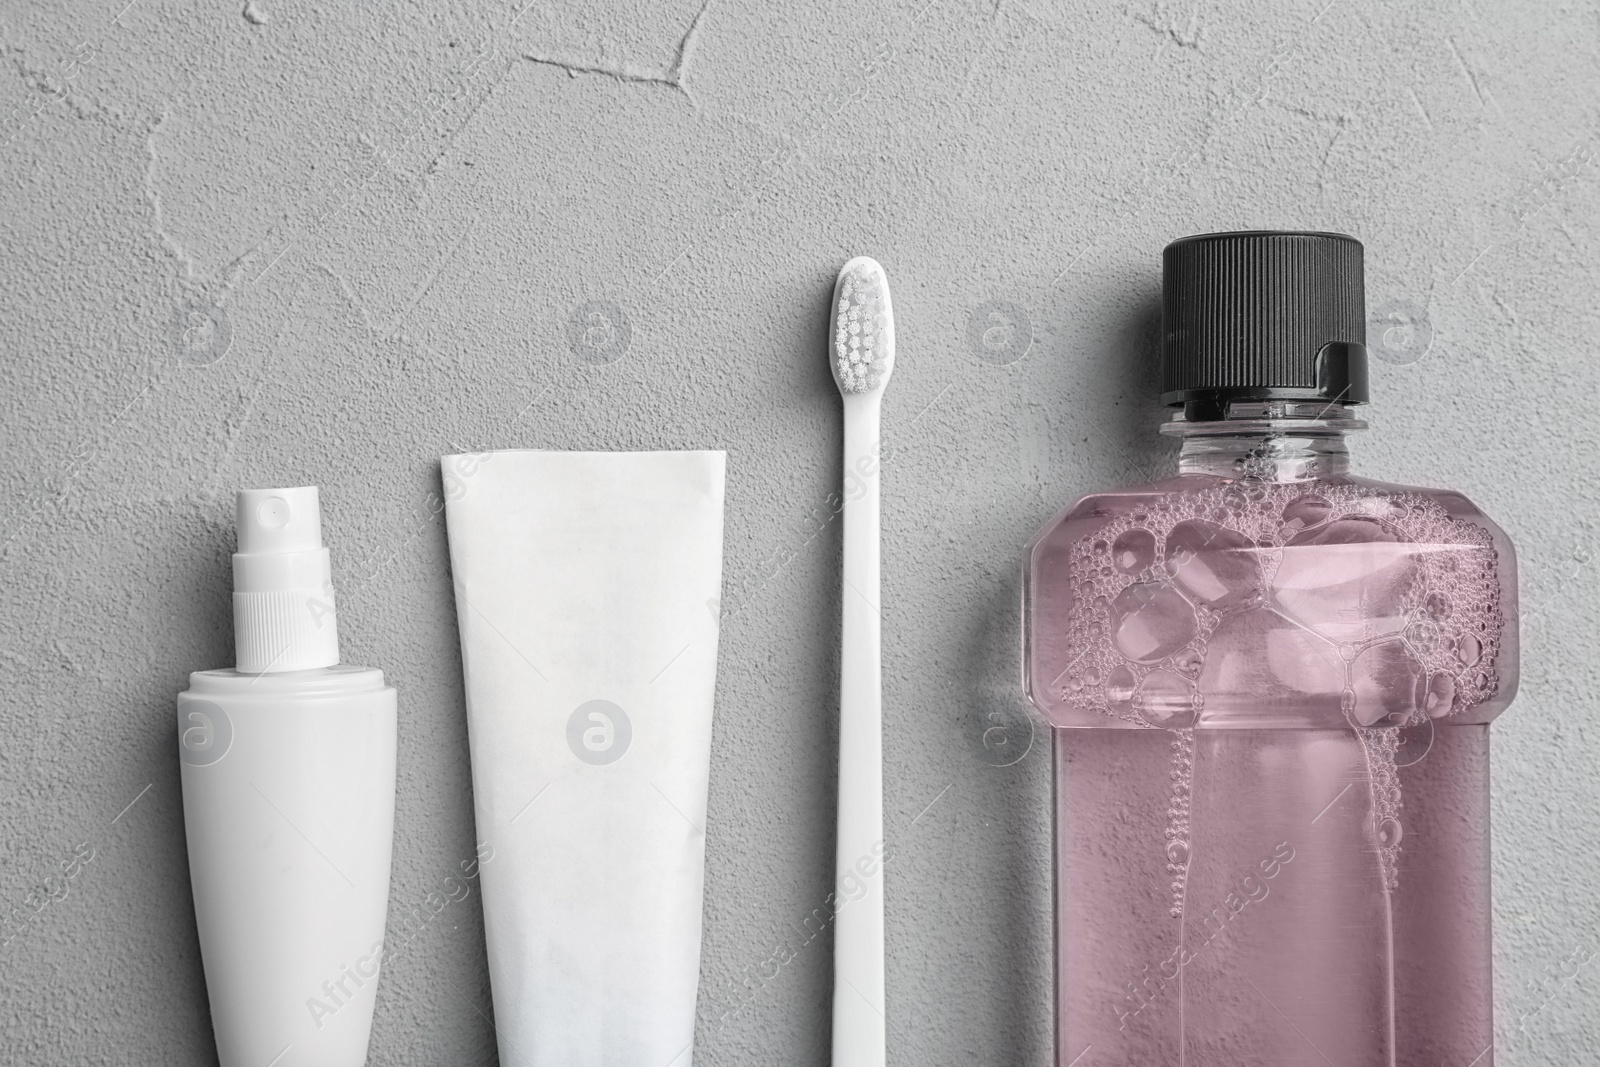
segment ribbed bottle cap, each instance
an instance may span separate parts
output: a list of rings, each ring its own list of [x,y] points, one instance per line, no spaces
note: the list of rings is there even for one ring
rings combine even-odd
[[[254,674],[329,667],[340,662],[329,552],[322,544],[320,528],[320,501],[316,486],[239,491],[236,510],[238,550],[233,556],[234,590],[233,598],[237,671]]]
[[[1368,401],[1362,244],[1353,237],[1333,232],[1247,231],[1196,235],[1171,242],[1163,253],[1163,344],[1161,360],[1161,400],[1166,405],[1185,405],[1189,418],[1220,418],[1229,400],[1298,399],[1360,404]]]

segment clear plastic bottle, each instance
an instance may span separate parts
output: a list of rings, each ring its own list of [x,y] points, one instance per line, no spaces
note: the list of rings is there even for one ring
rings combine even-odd
[[[1190,237],[1167,247],[1162,400],[1179,408],[1164,430],[1183,439],[1177,476],[1147,486],[1085,497],[1054,518],[1030,544],[1025,565],[1025,686],[1055,729],[1057,808],[1058,1065],[1486,1067],[1492,1063],[1488,723],[1512,698],[1517,678],[1515,558],[1506,536],[1460,493],[1376,482],[1350,474],[1344,435],[1361,427],[1350,406],[1366,399],[1360,244],[1345,235],[1257,232]]]

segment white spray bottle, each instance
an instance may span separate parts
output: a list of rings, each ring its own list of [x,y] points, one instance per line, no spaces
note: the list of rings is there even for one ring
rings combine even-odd
[[[182,787],[193,898],[221,1067],[358,1067],[366,1062],[386,919],[395,803],[397,698],[379,670],[340,665],[329,553],[322,545],[318,491],[304,487],[241,491],[237,498],[238,552],[233,556],[236,669],[195,672],[177,702]]]

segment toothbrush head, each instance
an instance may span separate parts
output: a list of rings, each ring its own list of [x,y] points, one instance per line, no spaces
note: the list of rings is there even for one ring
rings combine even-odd
[[[881,390],[886,384],[893,368],[895,345],[892,306],[885,271],[873,258],[862,256],[851,260],[842,268],[835,286],[833,305],[833,328],[830,343],[830,363],[836,383],[843,395],[866,394]]]

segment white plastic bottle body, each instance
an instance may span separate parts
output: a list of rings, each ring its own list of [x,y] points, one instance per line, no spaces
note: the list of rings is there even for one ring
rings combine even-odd
[[[221,1067],[356,1067],[365,1064],[378,984],[390,877],[396,781],[397,700],[379,670],[342,666],[256,675],[227,670],[195,672],[177,704],[183,798],[193,898]]]

